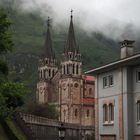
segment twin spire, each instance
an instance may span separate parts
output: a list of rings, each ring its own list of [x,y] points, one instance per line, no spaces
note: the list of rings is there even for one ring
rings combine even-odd
[[[73,21],[73,15],[72,14],[73,10],[71,10],[71,15],[70,24],[69,28],[67,41],[66,45],[64,49],[64,53],[72,52],[75,53],[75,52],[79,51],[79,50],[76,44],[75,34],[74,30]]]
[[[47,30],[45,42],[45,50],[44,57],[51,59],[55,59],[55,54],[52,48],[52,42],[50,30],[50,19],[48,16],[47,25],[48,26]]]
[[[73,52],[73,53],[77,52],[78,54],[79,50],[79,49],[76,44],[75,34],[74,30],[73,21],[73,16],[72,14],[73,10],[71,10],[70,23],[68,34],[67,42],[65,47],[64,48],[64,53]],[[48,16],[47,25],[48,27],[46,35],[45,46],[45,52],[44,57],[51,59],[55,59],[55,54],[52,48],[52,41],[50,31],[50,19]]]

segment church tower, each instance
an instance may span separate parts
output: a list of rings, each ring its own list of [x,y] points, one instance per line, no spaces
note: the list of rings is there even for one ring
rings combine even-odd
[[[80,124],[81,122],[81,99],[83,95],[83,87],[82,70],[81,65],[82,67],[81,56],[81,55],[79,51],[79,47],[77,46],[75,36],[73,22],[73,17],[72,12],[71,10],[70,24],[68,34],[67,42],[65,48],[64,46],[64,51],[62,56],[63,58],[61,62],[61,77],[59,81],[59,95],[60,113],[60,121],[71,123],[75,123]]]
[[[58,69],[57,66],[57,62],[55,56],[55,54],[52,48],[52,42],[50,30],[50,20],[48,17],[48,28],[46,33],[45,44],[45,49],[43,54],[39,61],[38,74],[39,72],[39,82],[37,84],[37,88],[36,95],[38,104],[39,103],[44,103],[49,102],[47,101],[52,99],[50,99],[51,97],[51,85],[50,87],[51,83],[51,80],[54,76]]]

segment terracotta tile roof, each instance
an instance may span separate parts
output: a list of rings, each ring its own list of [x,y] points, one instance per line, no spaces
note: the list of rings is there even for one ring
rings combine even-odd
[[[86,81],[95,81],[95,77],[94,76],[90,76],[86,75],[85,78]]]
[[[83,98],[82,101],[83,104],[94,104],[95,99],[93,98]]]

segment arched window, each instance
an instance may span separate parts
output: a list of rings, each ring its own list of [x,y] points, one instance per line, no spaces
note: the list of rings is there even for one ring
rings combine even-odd
[[[48,77],[46,75],[46,70],[44,70],[44,78]]]
[[[78,110],[76,108],[75,110],[74,114],[75,112],[75,117],[79,116],[78,115]]]
[[[110,103],[109,106],[109,122],[113,122],[114,120],[114,107],[112,103]]]
[[[49,78],[51,75],[51,70],[49,68]]]
[[[92,93],[92,88],[89,88],[89,95],[93,94]]]
[[[65,75],[65,64],[63,67],[63,72]]]
[[[79,67],[77,63],[76,68],[76,74],[79,74]]]
[[[39,80],[41,77],[41,71],[39,69]]]
[[[104,123],[108,121],[108,112],[107,105],[105,103],[103,106],[103,121]]]
[[[42,70],[40,71],[41,75],[40,73],[40,78],[42,78]]]
[[[73,75],[75,72],[75,64],[73,64],[73,69],[72,67],[73,71]]]
[[[88,109],[86,113],[86,115],[88,118],[90,114],[89,109]]]
[[[53,69],[52,71],[52,75],[53,77],[55,73]]]
[[[65,109],[63,110],[64,116],[64,121],[65,123],[66,114],[66,110]]]
[[[69,74],[69,65],[67,63],[67,74]]]
[[[137,102],[137,122],[140,122],[140,100],[138,101]]]
[[[43,78],[46,78],[46,70],[43,70]]]

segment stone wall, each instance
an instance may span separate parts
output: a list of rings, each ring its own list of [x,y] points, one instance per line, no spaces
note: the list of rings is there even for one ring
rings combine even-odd
[[[28,114],[19,113],[17,114],[16,114],[15,118],[17,122],[25,134],[28,138],[30,140],[58,140],[58,130],[61,124],[62,123],[56,120],[52,120],[45,118],[32,115]],[[66,130],[65,139],[68,140],[90,140],[91,137],[92,139],[93,140],[94,140],[94,126],[83,126],[74,124],[64,123],[63,123]]]

